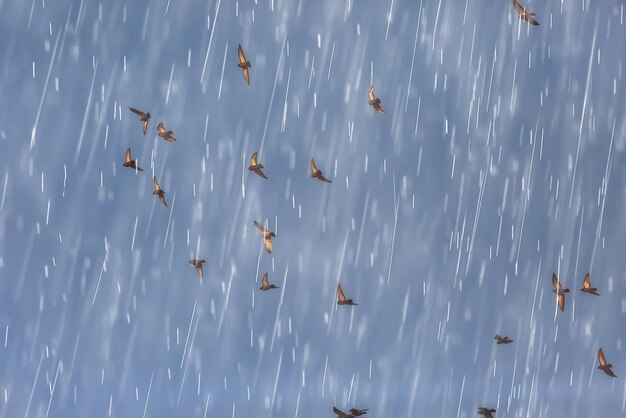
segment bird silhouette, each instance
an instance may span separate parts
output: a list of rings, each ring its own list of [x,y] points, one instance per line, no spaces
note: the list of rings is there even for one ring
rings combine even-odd
[[[154,189],[153,194],[158,196],[160,200],[166,208],[167,207],[168,207],[165,197],[165,191],[161,189],[157,179],[155,175],[153,178]]]
[[[137,171],[145,171],[139,167],[136,163],[136,161],[132,159],[131,150],[132,149],[128,148],[125,154],[125,161],[123,164],[124,167],[126,167],[134,169]]]
[[[584,276],[583,281],[583,288],[579,289],[583,292],[599,296],[597,292],[597,288],[591,287],[590,280],[590,274],[588,273]]]
[[[313,158],[311,158],[310,163],[311,173],[312,171],[311,177],[316,178],[324,182],[331,183],[333,182],[324,176],[322,171],[318,169]]]
[[[604,354],[602,348],[600,348],[598,352],[598,358],[599,364],[598,369],[599,369],[603,371],[608,375],[615,378],[617,377],[613,371],[610,369],[614,366],[608,362],[608,365]]]
[[[175,142],[176,140],[177,139],[172,136],[173,132],[174,131],[168,130],[164,127],[164,126],[163,122],[159,122],[157,126],[158,135],[166,141],[169,142]]]
[[[265,179],[269,179],[268,178],[263,171],[264,166],[262,164],[258,164],[257,161],[257,152],[254,152],[250,160],[250,164],[248,168],[248,170],[255,172],[257,175]]]
[[[478,410],[478,415],[482,415],[486,418],[493,418],[492,412],[493,413],[497,412],[496,411],[496,409],[491,408],[479,407]]]
[[[382,107],[381,105],[381,101],[380,99],[375,97],[373,84],[371,84],[369,89],[368,92],[369,104],[376,110],[380,113],[386,113]]]
[[[559,280],[558,280],[557,276],[554,272],[552,278],[552,283],[554,287],[553,293],[557,293],[557,299],[558,305],[561,311],[564,311],[565,307],[565,293],[569,293],[569,289],[563,287]]]
[[[529,12],[527,12],[525,8],[516,0],[512,0],[515,9],[518,13],[521,20],[522,19],[533,25],[537,25],[541,24],[535,19],[535,13]]]
[[[340,284],[338,284],[337,287],[337,296],[338,302],[337,300],[338,305],[359,305],[356,303],[354,303],[352,299],[346,299],[345,295]]]
[[[192,259],[188,261],[191,265],[195,266],[196,271],[199,277],[203,279],[204,274],[203,269],[203,265],[206,261],[202,259]]]
[[[508,338],[507,336],[502,337],[499,335],[497,335],[493,338],[496,340],[497,344],[509,344],[513,342],[513,340]]]
[[[275,233],[270,231],[263,225],[254,220],[254,225],[261,231],[261,235],[262,235],[264,239],[264,243],[266,251],[271,254],[272,252],[272,238],[277,236],[276,235]]]
[[[148,126],[149,120],[151,116],[149,112],[145,113],[137,109],[130,107],[128,108],[134,113],[138,115],[143,124],[143,131],[144,135],[146,134]]]
[[[238,67],[242,68],[243,72],[243,76],[247,84],[250,85],[250,80],[249,69],[252,67],[250,61],[247,60],[242,48],[240,44],[238,47],[238,54],[239,62]]]
[[[275,284],[270,284],[268,278],[268,273],[266,272],[262,277],[262,285],[260,288],[260,290],[265,291],[272,289],[278,288],[278,286],[273,285]]]

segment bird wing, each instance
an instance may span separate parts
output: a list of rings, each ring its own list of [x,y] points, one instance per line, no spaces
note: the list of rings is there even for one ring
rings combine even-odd
[[[607,364],[605,356],[601,347],[598,351],[598,359],[599,363],[601,366],[605,366]]]
[[[532,16],[527,14],[526,16],[525,14],[525,18],[527,22],[533,25],[535,25],[537,26],[541,24]]]
[[[240,44],[238,47],[238,54],[239,60],[241,64],[245,64],[247,61],[245,55],[241,46]]]
[[[519,14],[521,15],[525,13],[525,9],[520,3],[515,0],[512,0],[514,7]]]
[[[129,163],[130,162],[132,161],[131,153],[131,149],[129,148],[128,148],[125,155],[125,162]]]
[[[344,418],[348,416],[343,412],[337,408],[333,406],[333,412],[338,415],[338,416]]]
[[[247,67],[243,69],[243,75],[244,79],[249,86],[250,84],[250,79],[249,70]]]
[[[264,287],[269,285],[268,274],[269,273],[265,273],[262,277],[262,284]]]
[[[263,225],[259,223],[255,220],[254,219],[254,224],[263,234],[266,230],[267,229]]]
[[[251,167],[252,166],[257,165],[257,152],[254,152],[252,155],[250,162]]]
[[[157,191],[161,190],[160,187],[160,186],[156,177],[155,175],[153,178],[153,182],[155,191]]]
[[[269,179],[268,178],[262,170],[262,169],[258,168],[260,169],[256,169],[255,172],[256,174],[265,179]]]
[[[564,311],[565,305],[565,294],[563,293],[560,294],[559,293],[557,297],[558,301],[558,305],[561,311]]]
[[[272,243],[271,238],[266,238],[265,240],[264,238],[264,243],[266,251],[270,254],[272,253]]]
[[[157,129],[160,135],[161,134],[162,134],[167,131],[166,130],[164,126],[163,122],[159,122],[158,126],[157,124]]]
[[[145,117],[146,115],[147,114],[137,109],[130,107],[129,106],[129,110],[138,115],[142,117]]]
[[[195,266],[197,274],[202,278],[203,278],[203,267],[202,263],[197,263]]]
[[[588,273],[584,276],[583,281],[583,288],[588,289],[591,287],[590,282],[590,274]]]
[[[310,167],[313,174],[315,174],[318,170],[318,169],[315,163],[313,158],[311,158],[310,163]]]
[[[345,295],[340,284],[338,284],[337,287],[337,293],[338,301],[343,301],[346,299],[345,296]]]
[[[552,278],[552,283],[554,287],[554,288],[558,290],[561,286],[561,285],[558,279],[556,274],[554,272]]]
[[[373,84],[371,84],[369,89],[368,92],[368,96],[369,100],[375,100],[376,98],[374,94],[374,91]]]

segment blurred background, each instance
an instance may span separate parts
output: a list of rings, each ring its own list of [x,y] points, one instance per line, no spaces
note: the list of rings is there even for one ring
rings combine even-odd
[[[624,5],[623,1],[524,2],[542,24],[536,27],[520,21],[510,1],[372,0],[0,1],[0,417],[172,417],[333,417],[332,408],[369,408],[368,417],[474,417],[479,406],[497,408],[496,417],[616,417],[626,412],[626,329],[625,186]],[[569,289],[564,313],[557,309],[550,279],[554,271]],[[258,220],[277,233],[271,256],[252,221]],[[250,87],[244,82],[236,53],[240,43],[252,65]],[[614,365],[616,380],[596,369],[599,346]],[[255,150],[270,180],[264,180],[246,169]],[[152,193],[152,176],[156,174],[170,204],[166,209]],[[334,183],[326,184],[310,178],[310,157]],[[338,281],[357,307],[337,306],[335,289]],[[379,114],[367,104],[370,82],[387,113]],[[145,173],[121,167],[129,146]],[[152,113],[147,135],[129,106]],[[157,136],[156,124],[162,121],[178,140],[169,144]],[[579,292],[586,271],[601,297]],[[188,259],[205,258],[205,279],[200,281]],[[280,289],[260,292],[260,278],[265,272]],[[515,343],[496,347],[494,334],[508,335]]]

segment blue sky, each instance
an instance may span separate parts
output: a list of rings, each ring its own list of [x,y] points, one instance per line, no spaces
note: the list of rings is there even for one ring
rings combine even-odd
[[[479,405],[498,408],[497,417],[597,417],[623,415],[626,401],[623,319],[626,310],[624,189],[625,103],[623,91],[623,3],[618,1],[544,4],[535,0],[524,3],[542,23],[536,28],[519,21],[510,1],[222,1],[0,2],[0,276],[0,416],[138,416],[331,417],[332,406],[370,408],[369,416],[473,417]],[[550,279],[554,271],[569,289],[566,312],[557,312]],[[253,222],[256,218],[277,232],[272,255],[267,254]],[[252,64],[249,87],[237,66],[237,44],[241,44]],[[597,370],[596,352],[600,346],[614,366],[616,380]],[[270,180],[263,181],[245,168],[255,150]],[[334,183],[324,184],[308,177],[311,156]],[[338,281],[358,307],[336,307],[335,287]],[[128,146],[146,172],[136,173],[121,166]],[[371,82],[387,114],[377,114],[366,102]],[[170,204],[166,209],[152,193],[152,176],[156,174]],[[159,120],[175,132],[176,143],[166,143],[155,134]],[[152,113],[147,136],[129,106]],[[206,259],[204,280],[200,282],[188,260],[196,256]],[[587,270],[600,298],[578,292]],[[258,289],[264,271],[281,289],[265,293]],[[511,346],[495,346],[495,333],[515,339]]]

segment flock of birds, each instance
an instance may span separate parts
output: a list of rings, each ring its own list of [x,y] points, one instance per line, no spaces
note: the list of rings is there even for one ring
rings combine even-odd
[[[554,272],[552,278],[553,292],[556,296],[558,306],[561,311],[565,311],[565,295],[571,291],[563,286]],[[272,254],[272,241],[277,235],[262,224],[254,220],[253,223],[260,232],[267,253]],[[511,1],[520,18],[532,25],[540,25],[533,12],[529,12],[516,0]],[[239,66],[242,70],[244,80],[249,86],[251,62],[247,59],[240,44],[238,50]],[[251,157],[248,169],[267,181],[268,178],[264,171],[264,165],[258,162],[258,153],[254,152]],[[351,408],[347,414],[333,405],[333,412],[340,418],[353,418],[367,414],[368,409],[361,409]],[[607,362],[601,347],[597,354],[599,364],[598,368],[611,377],[617,377],[612,370],[613,365]],[[369,86],[368,94],[369,104],[378,112],[382,114],[386,113],[381,104],[381,100],[375,96],[373,84]],[[310,163],[311,177],[326,183],[332,183],[317,166],[312,157]],[[359,304],[346,297],[340,284],[338,282],[336,290],[338,305],[355,306]],[[149,112],[144,112],[130,106],[129,110],[138,115],[142,123],[144,136],[146,134],[151,116]],[[159,122],[157,126],[158,136],[169,142],[176,142],[172,131],[165,128],[163,122]],[[153,176],[154,193],[164,206],[168,207],[164,190],[160,187],[157,177]],[[132,157],[131,151],[129,147],[125,155],[124,167],[130,168],[138,172],[143,170]],[[590,275],[588,272],[583,279],[582,292],[598,296],[597,288],[591,287]],[[203,264],[207,261],[203,259],[190,259],[189,263],[194,266],[198,275],[201,279],[204,277]],[[262,275],[260,291],[266,291],[279,288],[269,282],[268,272]],[[482,415],[486,418],[493,418],[494,408],[478,407],[478,415]],[[498,345],[509,344],[514,341],[507,336],[496,335],[494,339]]]

